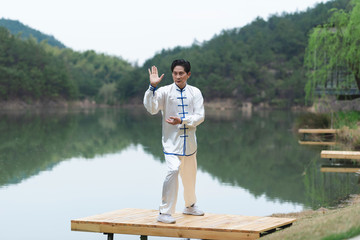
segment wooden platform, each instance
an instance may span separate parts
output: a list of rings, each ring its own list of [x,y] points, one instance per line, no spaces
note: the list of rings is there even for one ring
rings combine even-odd
[[[336,145],[336,142],[328,141],[329,142],[323,141],[299,141],[298,140],[299,144],[304,145],[322,145],[331,146]]]
[[[298,132],[304,135],[303,136],[302,138],[299,142],[299,144],[306,145],[334,145],[337,143],[333,141],[323,141],[325,137],[325,139],[329,139],[329,136],[332,140],[334,138],[334,134],[339,130],[335,129],[299,129]],[[318,138],[320,139],[315,139]]]
[[[322,151],[321,152],[321,158],[339,159],[347,159],[356,160],[360,160],[360,151],[334,151],[324,150]]]
[[[253,216],[227,215],[206,213],[205,216],[195,216],[185,215],[181,213],[177,213],[173,215],[176,220],[176,224],[166,224],[157,222],[158,210],[133,209],[129,208],[83,218],[71,220],[71,230],[76,231],[82,231],[103,233],[110,234],[127,234],[142,235],[142,240],[144,236],[157,236],[185,238],[230,240],[251,239],[258,239],[263,235],[291,225],[296,219],[290,218],[260,217]]]
[[[337,133],[338,129],[299,129],[298,132],[301,133],[318,134],[324,134],[328,133],[329,134],[333,134]]]
[[[322,172],[326,172],[343,173],[360,173],[360,167],[354,167],[336,166],[322,166],[320,170]]]

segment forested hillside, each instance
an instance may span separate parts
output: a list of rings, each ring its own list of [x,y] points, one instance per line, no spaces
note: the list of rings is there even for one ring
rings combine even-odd
[[[16,20],[13,20],[1,18],[0,21],[0,26],[7,28],[13,35],[17,35],[19,34],[22,39],[27,39],[32,36],[33,37],[39,42],[46,41],[49,45],[54,46],[61,48],[65,48],[66,46],[52,36],[44,34],[37,30],[31,28],[27,26]]]
[[[190,61],[192,65],[192,75],[188,83],[198,87],[202,90],[206,102],[220,98],[233,98],[240,104],[245,101],[257,104],[263,103],[278,107],[287,107],[295,105],[303,105],[305,97],[304,88],[307,81],[304,68],[304,56],[310,31],[316,26],[325,23],[328,19],[332,8],[346,9],[350,0],[338,0],[318,4],[317,6],[306,11],[289,14],[273,15],[267,20],[257,18],[251,23],[241,28],[226,30],[214,36],[211,40],[201,43],[196,43],[188,47],[178,47],[171,49],[164,49],[140,66],[133,66],[119,57],[97,53],[91,50],[84,52],[78,52],[59,46],[53,46],[33,38],[22,40],[21,36],[13,36],[7,29],[0,27],[0,100],[23,99],[44,99],[53,98],[76,99],[89,99],[110,104],[130,102],[137,98],[139,103],[148,85],[148,68],[152,65],[156,65],[161,73],[165,73],[165,77],[161,85],[172,83],[170,68],[171,62],[177,58],[184,58]]]
[[[102,54],[98,54],[93,51],[88,51],[81,53],[67,48],[61,49],[51,46],[44,42],[39,43],[33,38],[22,40],[20,37],[12,35],[6,28],[0,27],[0,100],[7,100],[19,99],[28,101],[33,100],[64,99],[69,100],[82,99],[86,98],[112,104],[116,102],[115,96],[116,86],[128,72],[134,69],[129,63],[117,57],[109,56]]]
[[[74,99],[77,95],[77,89],[75,83],[69,77],[69,73],[66,68],[65,62],[45,51],[43,45],[39,44],[32,38],[24,41],[10,33],[7,29],[0,27],[0,97],[2,100],[15,99],[21,99],[28,100],[44,98],[52,98],[61,96],[67,99]]]
[[[160,73],[165,72],[167,80],[163,82],[169,83],[171,78],[169,67],[172,60],[179,57],[188,59],[192,64],[193,69],[189,83],[201,88],[206,100],[217,98],[235,98],[240,103],[244,101],[250,101],[256,104],[262,102],[270,105],[284,107],[304,104],[304,87],[306,83],[306,79],[303,65],[305,49],[307,45],[309,32],[314,27],[327,21],[330,15],[330,9],[335,8],[343,9],[348,7],[349,0],[338,0],[319,4],[315,7],[304,12],[271,16],[267,21],[258,18],[245,27],[224,31],[210,40],[201,44],[194,44],[190,47],[179,47],[168,50],[163,50],[145,63],[143,67],[136,70],[142,73],[142,78],[146,80],[147,68],[152,65],[158,65]],[[145,86],[138,85],[139,95]]]

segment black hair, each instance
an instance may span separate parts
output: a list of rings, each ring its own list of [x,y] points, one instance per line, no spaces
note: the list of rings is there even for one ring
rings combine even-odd
[[[173,69],[177,66],[183,66],[186,73],[189,73],[191,69],[191,67],[190,62],[183,59],[176,59],[178,60],[174,60],[171,65],[171,70],[173,73]]]

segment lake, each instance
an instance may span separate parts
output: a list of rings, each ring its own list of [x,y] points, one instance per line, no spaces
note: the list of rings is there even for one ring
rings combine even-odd
[[[107,239],[104,235],[97,233],[71,232],[69,220],[124,208],[135,208],[158,209],[161,198],[162,183],[166,173],[161,143],[161,115],[152,116],[146,113],[143,108],[135,109],[94,109],[78,111],[53,110],[49,111],[0,112],[0,240],[32,239],[75,240]],[[353,173],[325,173],[320,171],[321,165],[328,164],[328,160],[320,160],[320,151],[329,147],[313,147],[298,145],[298,137],[292,130],[297,114],[285,111],[270,111],[247,113],[239,111],[222,111],[208,110],[206,114],[205,122],[197,128],[198,150],[198,165],[197,192],[198,204],[205,212],[257,216],[266,216],[275,213],[285,213],[333,206],[350,194],[359,193],[359,176]],[[177,211],[182,211],[184,205],[180,180]],[[139,239],[139,236],[123,235],[115,235],[115,239]],[[149,237],[149,239],[170,239],[172,238]]]

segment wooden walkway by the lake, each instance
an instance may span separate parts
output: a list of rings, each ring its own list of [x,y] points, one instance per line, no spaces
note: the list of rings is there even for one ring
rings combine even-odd
[[[299,129],[298,132],[300,133],[317,134],[334,134],[338,132],[340,130],[336,129]]]
[[[338,129],[299,129],[298,131],[299,133],[308,134],[334,134],[338,132]]]
[[[322,136],[327,135],[333,136],[340,130],[336,129],[300,129],[299,128],[298,133],[303,134],[303,139],[299,141],[299,144],[306,145],[336,145],[336,142],[332,141],[309,141],[307,138],[307,136],[311,134],[312,135]]]
[[[113,234],[125,234],[140,235],[142,239],[147,239],[147,236],[156,236],[203,239],[223,240],[258,239],[263,235],[290,226],[297,219],[289,218],[265,217],[215,214],[207,213],[203,216],[197,216],[185,215],[181,213],[176,213],[173,215],[176,220],[176,224],[166,224],[157,222],[158,210],[150,210],[129,208],[84,218],[76,219],[71,221],[71,230],[76,231],[82,231],[103,233],[108,235],[108,239],[113,239]]]
[[[300,141],[299,139],[298,143],[302,145],[320,145],[331,146],[336,145],[336,142],[331,141],[325,142],[327,141]]]
[[[343,159],[356,160],[360,160],[360,151],[334,151],[324,150],[322,151],[321,152],[321,158],[338,159]]]
[[[343,173],[360,173],[360,169],[359,167],[355,167],[339,166],[333,166],[329,165],[331,166],[321,166],[321,167],[320,171],[323,172]]]

